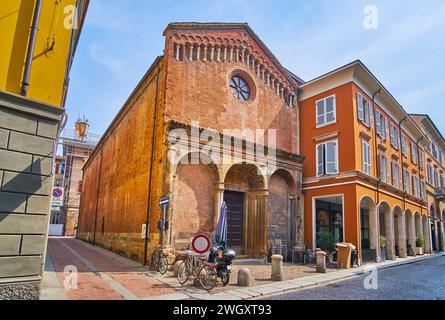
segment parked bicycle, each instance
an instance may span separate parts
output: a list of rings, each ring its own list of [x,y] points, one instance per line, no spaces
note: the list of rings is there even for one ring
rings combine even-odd
[[[189,252],[187,259],[183,261],[178,267],[178,282],[182,285],[186,284],[190,279],[190,278],[197,279],[203,288],[208,291],[213,289],[216,284],[217,280],[217,273],[215,270],[213,265],[208,262],[206,257],[200,255],[197,262],[194,255]]]
[[[174,256],[174,253],[172,249],[158,249],[153,252],[151,260],[150,269],[151,271],[155,271],[161,273],[159,274],[164,275],[167,273],[169,266],[169,261],[170,257]]]
[[[314,250],[309,249],[309,247],[307,243],[305,243],[305,247],[303,255],[303,264],[306,265],[315,265],[316,263],[316,251]]]

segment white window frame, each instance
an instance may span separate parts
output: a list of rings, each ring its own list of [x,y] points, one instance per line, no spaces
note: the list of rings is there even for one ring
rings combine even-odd
[[[405,192],[410,194],[411,192],[411,175],[408,169],[406,168],[404,168],[403,171],[403,180],[404,184],[403,189]]]
[[[392,146],[396,149],[399,149],[399,143],[400,145],[399,138],[399,130],[392,122],[390,125],[390,142]]]
[[[367,98],[363,97],[365,96],[360,93],[357,93],[357,106],[358,118],[361,123],[368,127],[372,127],[373,123],[373,112],[372,107],[370,103]]]
[[[369,141],[362,139],[362,172],[368,175],[372,175],[372,162],[371,147]],[[366,161],[366,154],[364,153],[368,153],[368,161]]]
[[[427,181],[429,184],[434,185],[434,180],[433,167],[429,164],[427,164]]]
[[[389,159],[383,154],[381,154],[380,157],[380,179],[386,183],[390,184],[389,183],[390,179],[389,162]]]
[[[411,142],[411,159],[413,163],[417,165],[418,160],[417,159],[418,155],[417,157],[418,152],[416,144],[413,142]]]
[[[420,198],[419,185],[419,179],[417,175],[413,174],[413,178],[412,176],[413,182],[413,195],[418,198]]]
[[[392,185],[398,189],[401,189],[401,168],[399,164],[395,161],[392,161],[392,166],[391,164],[392,172]]]
[[[402,154],[407,157],[408,157],[408,140],[406,135],[402,134],[401,137],[401,142]]]
[[[388,139],[388,121],[386,117],[381,111],[376,108],[375,111],[376,114],[375,117],[376,131],[379,136],[385,141]]]
[[[436,145],[437,144],[432,143],[432,154],[435,159],[438,159],[438,149]]]
[[[321,128],[330,125],[334,124],[337,122],[336,109],[336,95],[334,94],[332,95],[324,98],[317,101],[316,101],[315,105],[316,111],[316,128]],[[331,98],[333,98],[333,106],[334,120],[329,122],[327,120],[327,100]],[[319,124],[318,120],[321,115],[318,114],[318,104],[323,101],[324,107],[324,111],[323,115],[324,119],[324,122]]]
[[[426,200],[426,187],[425,180],[421,178],[420,181],[420,186],[419,184],[420,190],[420,197],[422,200]]]
[[[424,151],[419,148],[418,152],[419,166],[422,169],[420,170],[424,170]]]
[[[339,173],[339,146],[338,139],[334,139],[336,140],[332,140],[321,143],[316,145],[316,150],[315,148],[316,156],[316,175],[317,177],[321,177],[329,175],[335,175]],[[324,155],[327,149],[327,145],[330,143],[334,143],[336,144],[335,155],[335,168],[336,168],[335,172],[327,172],[327,163],[326,156],[324,156],[323,167],[323,172],[325,173],[321,174],[319,172],[319,155],[318,150],[319,146],[324,146]]]

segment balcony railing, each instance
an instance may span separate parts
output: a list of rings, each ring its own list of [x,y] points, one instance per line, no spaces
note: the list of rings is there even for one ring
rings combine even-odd
[[[445,187],[440,187],[436,188],[436,198],[439,200],[445,200]]]

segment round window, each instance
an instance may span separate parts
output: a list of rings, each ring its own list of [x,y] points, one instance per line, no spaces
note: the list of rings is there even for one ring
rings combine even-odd
[[[231,78],[230,84],[230,88],[232,93],[234,97],[243,102],[244,102],[248,101],[251,97],[251,89],[245,79],[238,75],[236,75]]]

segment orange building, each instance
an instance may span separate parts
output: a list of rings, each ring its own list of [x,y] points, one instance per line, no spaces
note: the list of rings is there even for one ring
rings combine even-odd
[[[429,204],[432,200],[427,194],[427,159],[432,161],[427,150],[431,143],[423,129],[407,113],[391,94],[360,61],[356,61],[301,85],[300,103],[301,125],[301,152],[306,158],[303,169],[303,181],[305,228],[305,238],[309,247],[319,247],[323,241],[349,242],[355,245],[358,250],[360,263],[377,262],[384,260],[438,250],[443,248],[430,223],[435,221],[436,227],[443,224],[443,218],[430,216]],[[425,239],[423,247],[417,248],[418,240],[423,235]],[[434,203],[435,213],[443,207]],[[438,167],[443,173],[443,165]]]

